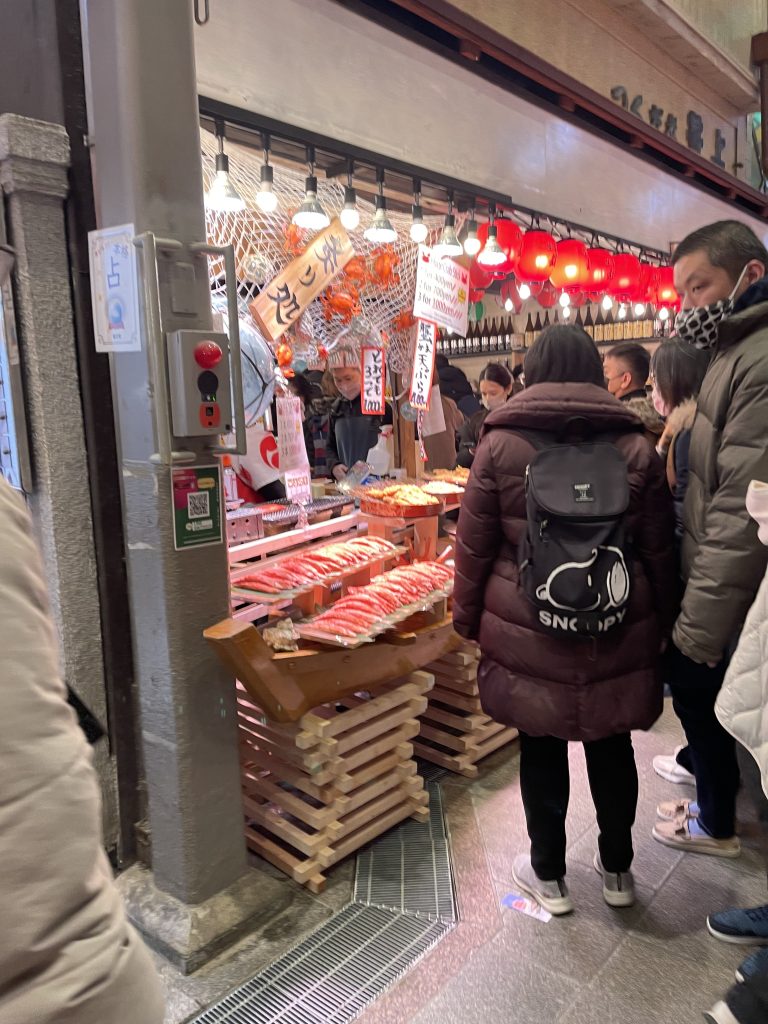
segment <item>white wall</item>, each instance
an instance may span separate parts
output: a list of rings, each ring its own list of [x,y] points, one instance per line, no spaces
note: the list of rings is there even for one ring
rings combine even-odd
[[[562,120],[352,13],[330,0],[215,0],[209,25],[195,30],[199,93],[347,142],[508,195],[523,205],[661,249],[706,222],[735,216],[750,223],[763,237],[767,224],[751,218],[626,151]]]

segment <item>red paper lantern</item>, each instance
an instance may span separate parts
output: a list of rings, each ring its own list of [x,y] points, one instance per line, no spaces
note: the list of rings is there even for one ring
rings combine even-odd
[[[469,272],[470,284],[473,289],[484,291],[493,283],[493,276],[483,267],[474,260],[470,264]]]
[[[656,291],[655,301],[658,306],[678,306],[680,299],[674,285],[673,272],[673,268],[668,266],[658,268],[659,276]]]
[[[507,256],[506,262],[488,269],[495,279],[505,278],[516,270],[517,263],[523,238],[523,233],[519,226],[507,218],[495,218],[496,235],[498,244]],[[483,222],[478,229],[478,237],[484,247],[488,237],[489,222]]]
[[[469,293],[469,301],[472,303],[480,302],[483,298],[485,294],[485,291],[481,289],[470,288]]]
[[[537,300],[540,306],[544,308],[552,308],[559,303],[559,294],[557,289],[552,285],[551,281],[545,282],[538,295]]]
[[[522,306],[522,300],[519,295],[515,282],[510,278],[502,284],[500,291],[500,296],[503,302],[507,303],[507,301],[511,302],[513,309],[516,314],[520,313]]]
[[[629,253],[617,253],[614,257],[614,275],[610,289],[617,299],[624,301],[634,301],[640,284],[640,261],[636,255]]]
[[[582,290],[576,291],[567,290],[570,298],[570,305],[575,308],[580,308],[587,302],[588,298],[587,292]]]
[[[547,281],[550,277],[557,258],[557,247],[554,239],[549,233],[539,230],[531,230],[526,232],[523,238],[518,261],[518,278],[526,283]]]
[[[592,247],[587,250],[588,276],[588,285],[591,291],[602,290],[601,295],[609,290],[614,274],[615,262],[613,253],[606,249],[598,247]]]
[[[648,264],[642,264],[640,271],[640,281],[637,293],[637,300],[640,302],[647,302],[656,303],[656,299],[659,281],[659,268]]]
[[[558,242],[556,247],[557,257],[550,276],[551,283],[557,288],[565,290],[580,290],[589,283],[589,276],[586,245],[577,239],[567,238]]]

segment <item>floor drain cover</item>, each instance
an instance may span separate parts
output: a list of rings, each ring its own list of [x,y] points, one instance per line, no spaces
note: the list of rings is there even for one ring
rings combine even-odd
[[[359,1015],[365,1007],[402,975],[452,928],[450,924],[357,904],[351,904],[288,954],[195,1019],[195,1024],[303,1024],[345,1024]]]
[[[356,902],[448,922],[456,922],[457,916],[448,842],[445,828],[440,787],[432,783],[428,788],[430,796],[430,819],[424,823],[409,820],[381,837],[378,841],[358,855],[354,898]]]

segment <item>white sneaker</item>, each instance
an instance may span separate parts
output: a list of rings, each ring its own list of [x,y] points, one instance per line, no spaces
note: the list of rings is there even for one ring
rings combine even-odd
[[[681,745],[676,748],[672,756],[666,755],[658,755],[654,757],[652,763],[654,771],[661,777],[670,782],[677,784],[684,784],[695,785],[695,776],[676,761],[676,756],[683,747]]]
[[[704,1018],[707,1024],[739,1024],[738,1020],[724,1001],[720,1001],[708,1011],[704,1013]]]
[[[602,865],[599,852],[595,853],[594,863],[595,870],[603,877],[603,894],[605,902],[610,906],[616,908],[624,908],[633,906],[635,902],[635,893],[634,880],[631,872],[613,873],[607,872]]]
[[[532,897],[539,905],[555,916],[569,914],[575,909],[564,879],[549,881],[539,879],[532,867],[529,855],[523,854],[517,856],[514,862],[512,874],[514,881],[520,890]]]

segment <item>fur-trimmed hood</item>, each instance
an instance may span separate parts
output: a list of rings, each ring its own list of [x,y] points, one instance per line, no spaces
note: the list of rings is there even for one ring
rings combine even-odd
[[[690,398],[683,402],[673,410],[667,418],[666,425],[667,431],[674,435],[678,433],[682,430],[690,429],[693,425],[697,407],[695,398]]]

